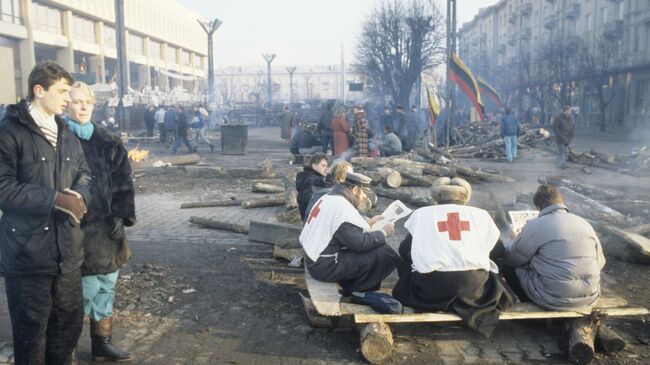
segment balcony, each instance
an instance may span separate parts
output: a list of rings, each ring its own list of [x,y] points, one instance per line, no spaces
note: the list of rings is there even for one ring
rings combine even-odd
[[[579,2],[575,2],[577,3],[570,4],[568,9],[566,12],[566,18],[574,20],[578,18],[580,14],[581,6]]]
[[[553,14],[545,18],[544,23],[544,27],[548,29],[551,29],[556,27],[557,23],[557,16]]]
[[[526,2],[521,5],[520,12],[522,16],[529,16],[533,13],[532,12],[533,7],[532,2],[528,1],[529,2]]]
[[[530,27],[526,27],[521,29],[520,36],[522,40],[530,40],[532,32]]]
[[[623,35],[623,20],[613,20],[604,24],[604,28],[603,35],[605,38],[612,39],[620,39]]]

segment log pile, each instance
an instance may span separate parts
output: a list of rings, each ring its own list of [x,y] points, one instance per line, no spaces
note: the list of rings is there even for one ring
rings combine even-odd
[[[628,154],[617,154],[615,155],[602,153],[593,149],[588,152],[577,152],[571,149],[568,155],[568,160],[575,163],[607,169],[623,173],[634,176],[650,176],[650,147],[646,146],[633,150]]]
[[[504,147],[504,142],[500,134],[500,125],[497,123],[490,124],[486,123],[468,123],[455,129],[457,144],[449,149],[452,156],[459,158],[500,158],[505,156]],[[517,140],[520,148],[529,147],[534,147],[551,142],[551,133],[547,130],[543,128],[534,128],[527,125],[522,125],[522,133]]]

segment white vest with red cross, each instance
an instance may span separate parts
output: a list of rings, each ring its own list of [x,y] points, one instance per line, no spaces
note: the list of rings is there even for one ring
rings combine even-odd
[[[343,197],[338,195],[323,195],[313,206],[307,218],[299,239],[304,251],[311,260],[316,261],[327,246],[335,233],[343,222],[347,222],[356,226],[367,232],[370,227],[366,221],[349,201]]]
[[[462,271],[479,269],[490,270],[498,272],[496,265],[489,259],[489,254],[499,238],[499,230],[487,211],[474,207],[451,204],[420,208],[413,212],[405,224],[412,237],[411,257],[413,262],[412,269],[420,273],[428,273],[434,271]]]

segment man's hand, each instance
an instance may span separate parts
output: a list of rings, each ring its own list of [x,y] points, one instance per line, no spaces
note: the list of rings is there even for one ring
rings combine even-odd
[[[124,236],[124,226],[122,218],[113,218],[114,222],[114,223],[113,227],[111,231],[108,235],[109,238],[114,241],[122,239]]]
[[[511,240],[515,238],[520,232],[520,229],[515,229],[515,227],[511,225],[509,230],[508,232],[508,236]]]
[[[56,192],[55,199],[54,208],[67,214],[72,218],[79,224],[81,220],[87,211],[86,206],[82,198],[79,197],[73,193],[68,191]]]
[[[383,219],[383,216],[379,215],[377,215],[371,218],[366,218],[367,223],[371,226],[375,224],[377,222]]]
[[[382,227],[382,230],[385,232],[386,236],[390,236],[394,234],[395,230],[394,225],[394,223],[388,223]]]

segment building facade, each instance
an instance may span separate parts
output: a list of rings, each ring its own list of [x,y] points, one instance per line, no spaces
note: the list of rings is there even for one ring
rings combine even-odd
[[[18,98],[27,95],[27,79],[30,71],[36,63],[46,60],[56,61],[72,73],[75,78],[90,83],[110,83],[117,75],[115,20],[114,0],[1,0],[0,5],[0,81],[2,85],[16,85],[0,88],[0,103],[13,103]],[[125,36],[128,65],[128,85],[135,90],[159,87],[162,91],[178,87],[194,92],[203,87],[207,66],[207,36],[197,20],[203,18],[172,0],[151,0],[147,1],[125,1]]]
[[[273,102],[281,102],[286,103],[290,101],[297,102],[316,99],[359,100],[363,99],[365,95],[364,90],[366,86],[365,78],[349,66],[345,66],[345,72],[341,72],[342,65],[297,65],[292,77],[285,66],[272,66]],[[215,70],[215,83],[216,93],[222,103],[226,104],[242,102],[266,102],[267,96],[267,68],[264,64],[259,66],[237,67],[229,67]]]
[[[459,32],[459,54],[474,72],[493,84],[510,105],[523,109],[540,108],[549,114],[556,113],[561,103],[571,103],[585,120],[596,120],[601,114],[600,94],[607,105],[605,114],[611,123],[645,122],[650,115],[650,2],[638,0],[501,0],[495,5],[481,9],[472,21],[464,24]],[[595,80],[601,80],[602,93],[596,89]],[[588,64],[586,54],[596,60],[595,64]]]

